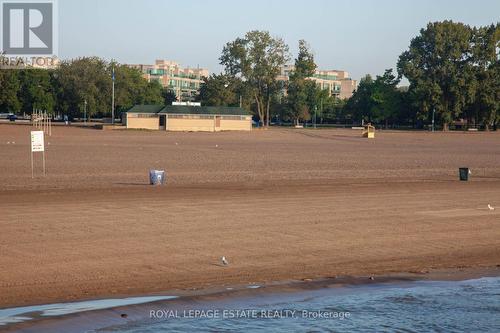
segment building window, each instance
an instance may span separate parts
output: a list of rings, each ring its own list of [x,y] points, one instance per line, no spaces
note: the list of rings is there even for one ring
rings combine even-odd
[[[220,117],[222,118],[220,119],[225,120],[247,120],[251,117],[246,116],[234,115],[225,115]]]

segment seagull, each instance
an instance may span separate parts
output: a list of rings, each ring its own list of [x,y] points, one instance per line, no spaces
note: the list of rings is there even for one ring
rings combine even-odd
[[[493,208],[489,203],[488,205],[488,209],[491,211],[495,210],[494,206]]]
[[[216,143],[215,147],[217,148],[218,146]]]
[[[226,266],[227,265],[229,264],[224,255],[223,257],[222,255],[221,260],[222,264]]]

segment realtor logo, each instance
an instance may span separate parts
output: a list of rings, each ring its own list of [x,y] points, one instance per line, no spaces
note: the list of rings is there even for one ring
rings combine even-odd
[[[1,29],[2,27],[2,50],[5,55],[55,55],[57,43],[56,36],[56,4],[54,0],[36,1],[25,2],[17,1],[7,0],[1,2],[2,22]]]

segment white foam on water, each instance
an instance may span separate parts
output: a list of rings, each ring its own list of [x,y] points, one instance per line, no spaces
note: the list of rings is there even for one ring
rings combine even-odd
[[[4,309],[0,309],[0,326],[1,326],[13,323],[17,323],[33,319],[36,316],[43,316],[47,317],[54,316],[59,316],[87,311],[107,309],[116,307],[140,304],[173,299],[177,298],[177,296],[149,296],[147,297],[133,297],[118,299],[107,299],[65,303],[59,303],[43,305],[20,307]]]

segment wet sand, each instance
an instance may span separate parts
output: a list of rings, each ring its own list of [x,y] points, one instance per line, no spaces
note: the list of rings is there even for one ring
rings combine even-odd
[[[246,133],[169,133],[134,131],[102,131],[74,128],[56,128],[48,146],[47,157],[48,177],[30,180],[28,126],[0,125],[0,268],[0,307],[133,295],[202,289],[252,283],[262,284],[277,281],[324,278],[342,275],[362,276],[409,272],[423,273],[435,268],[490,267],[500,265],[500,209],[488,211],[487,204],[500,207],[500,136],[496,133],[441,134],[397,132],[378,133],[374,141],[362,139],[353,131],[309,131],[275,130]],[[169,174],[168,187],[156,188],[147,185],[147,170],[152,167],[164,167]],[[457,181],[457,167],[468,166],[473,169],[472,182]],[[231,264],[223,268],[218,262],[223,254]]]

